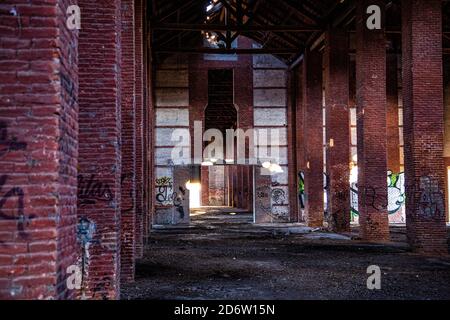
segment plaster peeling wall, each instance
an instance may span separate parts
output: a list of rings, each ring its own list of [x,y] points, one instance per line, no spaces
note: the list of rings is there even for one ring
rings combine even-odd
[[[266,215],[268,217],[257,217],[256,221],[273,222],[282,222],[289,221],[290,212],[289,199],[288,176],[288,145],[287,132],[288,128],[287,109],[287,66],[281,61],[270,55],[254,55],[253,60],[254,105],[254,125],[255,129],[275,129],[279,130],[279,161],[277,162],[281,167],[284,173],[273,174],[271,178],[271,185],[265,190],[255,190],[262,194],[268,194],[271,210],[261,210],[260,214]],[[258,142],[258,150],[263,150],[265,147]],[[268,174],[267,170],[262,170],[261,174]]]
[[[188,65],[182,60],[172,57],[159,64],[156,72],[155,91],[156,110],[155,121],[155,151],[154,155],[155,163],[155,170],[156,202],[154,223],[159,224],[171,224],[184,223],[189,214],[186,210],[182,216],[177,215],[174,209],[179,203],[179,187],[184,188],[184,186],[175,186],[177,180],[174,176],[174,171],[176,171],[178,166],[189,163],[190,159],[190,141],[186,140],[184,151],[180,162],[173,161],[172,156],[172,152],[180,140],[173,141],[172,135],[176,129],[188,136],[189,132],[189,86]]]

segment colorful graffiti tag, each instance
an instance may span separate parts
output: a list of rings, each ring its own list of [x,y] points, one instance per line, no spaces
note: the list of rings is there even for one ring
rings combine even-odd
[[[301,209],[305,209],[305,177],[304,172],[299,172],[298,175],[298,195],[300,206]]]
[[[389,221],[392,223],[405,223],[405,203],[406,199],[405,188],[405,175],[403,172],[398,174],[388,171],[387,179],[388,189],[388,195],[387,208],[389,216]],[[358,204],[358,187],[356,183],[352,183],[351,188],[351,218],[353,222],[358,222],[359,215]]]

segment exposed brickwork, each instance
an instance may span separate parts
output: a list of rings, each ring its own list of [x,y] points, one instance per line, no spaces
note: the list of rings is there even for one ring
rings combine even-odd
[[[441,1],[436,0],[420,1],[409,1],[402,1],[403,45],[403,101],[405,113],[404,118],[405,150],[405,170],[408,193],[406,207],[407,233],[409,241],[415,251],[427,254],[448,254],[448,248],[446,243],[445,210],[446,205],[443,193],[445,189],[443,154],[443,142],[444,130],[442,50],[442,20]]]
[[[389,241],[389,230],[387,208],[387,184],[386,179],[387,165],[386,142],[387,144],[386,131],[386,44],[383,21],[382,30],[369,30],[366,26],[366,10],[369,5],[378,4],[383,10],[382,16],[384,20],[384,1],[373,1],[363,0],[357,2],[356,57],[356,88],[358,132],[358,175],[360,226],[362,238],[369,241]]]
[[[136,147],[135,158],[135,168],[136,216],[135,243],[135,255],[137,259],[143,256],[143,244],[144,218],[147,214],[144,210],[143,196],[144,190],[144,154],[143,156],[144,146],[143,110],[144,106],[143,99],[143,71],[144,66],[143,55],[143,4],[142,0],[135,0],[135,71],[135,128],[136,136],[135,143]]]
[[[210,196],[209,189],[209,167],[207,166],[202,166],[201,169],[201,183],[202,187],[201,192],[201,205],[204,206],[208,206],[209,204],[209,194]]]
[[[122,0],[121,3],[121,109],[121,143],[122,165],[121,188],[121,251],[120,255],[121,261],[121,280],[125,282],[134,281],[135,234],[136,212],[136,167],[135,163],[136,151],[136,141],[135,122],[136,118],[135,105],[135,29],[134,0]]]
[[[143,21],[143,30],[147,40],[143,46],[144,69],[143,76],[143,100],[144,104],[143,113],[143,141],[144,145],[143,158],[144,163],[143,170],[144,175],[143,190],[144,207],[143,234],[145,239],[149,233],[155,207],[155,194],[156,190],[154,186],[154,161],[153,138],[154,140],[153,127],[155,114],[154,109],[154,98],[153,71],[151,47],[150,45],[152,38],[151,32],[149,34],[148,1],[143,1],[143,12],[144,16]]]
[[[304,128],[304,137],[306,165],[305,172],[305,190],[306,196],[305,213],[306,223],[311,227],[322,227],[324,218],[323,179],[324,162],[323,159],[323,121],[322,98],[322,55],[317,51],[306,51],[304,61],[303,84]]]
[[[77,212],[76,208],[77,204],[77,184],[78,148],[78,81],[78,30],[69,30],[66,25],[67,19],[67,8],[71,5],[77,4],[78,1],[58,0],[57,12],[59,36],[57,43],[60,59],[60,68],[59,73],[60,83],[61,105],[57,111],[60,115],[59,126],[58,148],[59,160],[59,182],[58,189],[59,209],[55,218],[58,226],[57,245],[56,278],[56,299],[65,299],[74,298],[76,294],[72,291],[67,292],[67,268],[76,264],[75,260],[78,247],[74,241],[76,234]],[[40,243],[33,248],[41,247],[36,251],[44,251],[49,248]],[[42,20],[38,23],[41,27]],[[34,88],[38,87],[33,83]],[[30,136],[35,136],[30,132]],[[30,250],[34,246],[29,246]],[[33,283],[28,283],[33,287]]]
[[[238,62],[234,68],[234,79],[235,101],[238,111],[238,128],[245,130],[252,128],[254,123],[253,106],[254,99],[253,98],[253,84],[252,61],[252,55],[243,55],[238,57]],[[249,39],[242,37],[239,40],[239,47],[244,49],[247,48],[251,48],[253,42]],[[247,153],[248,151],[248,147],[246,147]]]
[[[231,170],[232,176],[232,203],[233,207],[237,207],[239,206],[238,195],[239,194],[238,187],[237,170],[237,166],[233,166],[231,168],[233,169]]]
[[[251,211],[253,210],[253,195],[254,197],[253,187],[254,183],[253,178],[253,168],[249,166],[246,166],[247,182],[247,191],[248,189],[247,198],[247,209]]]
[[[327,143],[326,154],[326,171],[329,178],[328,193],[327,199],[328,203],[329,225],[330,229],[336,232],[343,232],[350,231],[350,165],[350,140],[349,107],[349,71],[348,67],[349,63],[348,48],[349,42],[347,30],[343,29],[332,29],[327,32],[326,39],[326,45],[324,53],[324,80],[326,112],[326,138]]]
[[[304,130],[304,115],[305,117],[303,102],[303,63],[295,70],[296,88],[296,95],[295,99],[296,101],[295,124],[296,146],[296,167],[297,165],[296,174],[296,195],[298,207],[299,209],[297,214],[299,222],[304,222],[304,217],[303,215],[304,209],[300,200],[301,195],[299,190],[300,176],[301,172],[305,172],[306,166],[306,160],[304,138],[305,131]]]
[[[398,59],[397,54],[387,54],[387,78],[386,82],[387,92],[387,167],[394,173],[400,173],[400,144],[399,121],[399,108],[398,101],[399,103],[398,82]]]
[[[121,139],[120,96],[120,32],[121,28],[120,19],[121,14],[120,1],[96,1],[80,0],[79,4],[83,13],[83,19],[79,42],[79,80],[80,84],[79,97],[80,112],[79,117],[79,174],[84,182],[78,185],[78,193],[90,194],[85,191],[94,186],[104,190],[91,200],[88,196],[84,204],[79,197],[78,218],[88,220],[96,226],[96,231],[89,246],[83,279],[83,294],[92,299],[119,298],[120,286],[120,260],[121,156],[120,143]]]
[[[238,207],[241,208],[245,208],[243,193],[244,193],[243,187],[244,183],[243,170],[243,166],[239,166],[241,165],[237,166],[237,182],[238,202]]]
[[[75,295],[66,288],[66,268],[76,263],[76,192],[78,92],[77,47],[78,32],[66,29],[66,10],[69,0],[28,2],[4,1],[0,4],[0,199],[0,299],[68,299]],[[14,6],[18,15],[9,14]]]
[[[159,70],[172,75],[165,78],[153,73],[147,2],[140,0],[89,1],[85,0],[3,0],[0,8],[0,299],[119,299],[121,283],[134,280],[135,259],[143,256],[144,240],[150,229],[156,202],[155,183],[156,172],[170,172],[174,188],[185,195],[176,207],[178,216],[172,223],[189,223],[188,193],[183,189],[193,171],[187,166],[174,166],[158,152],[174,146],[162,144],[168,135],[157,141],[155,137],[168,129],[185,128],[194,137],[194,121],[204,121],[208,97],[208,69],[234,69],[234,101],[238,112],[238,127],[242,129],[276,127],[287,131],[287,142],[280,146],[287,154],[280,163],[289,174],[277,176],[263,175],[261,167],[234,165],[225,167],[226,204],[255,211],[256,222],[273,222],[283,209],[291,221],[302,220],[298,207],[298,172],[305,172],[306,209],[304,217],[310,227],[322,227],[324,220],[323,185],[323,88],[326,107],[327,172],[329,177],[328,209],[331,214],[330,227],[337,232],[349,231],[349,177],[350,147],[349,100],[358,107],[359,219],[362,239],[370,241],[389,241],[386,171],[400,172],[397,55],[386,56],[385,30],[375,31],[366,29],[367,5],[386,5],[382,0],[357,0],[356,35],[356,87],[352,68],[349,76],[348,35],[347,30],[331,30],[327,33],[324,53],[306,51],[303,64],[286,79],[286,65],[272,57],[241,55],[235,60],[205,60],[203,54],[192,57],[179,56]],[[405,161],[407,193],[407,237],[414,251],[429,255],[447,255],[448,251],[446,227],[446,166],[450,165],[448,153],[444,159],[444,119],[442,41],[442,0],[403,0],[403,93],[405,132]],[[79,31],[67,29],[67,6],[80,4],[83,28]],[[80,266],[82,273],[82,290],[69,290],[66,284],[68,266]],[[202,167],[202,204],[208,206],[215,191],[208,188],[213,177],[208,167]],[[275,184],[287,203],[275,205],[272,191]],[[241,36],[238,48],[253,48],[253,41]],[[176,206],[159,204],[172,217]]]

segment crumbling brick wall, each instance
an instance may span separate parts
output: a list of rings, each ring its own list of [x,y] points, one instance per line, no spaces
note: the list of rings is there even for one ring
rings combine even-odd
[[[71,298],[75,294],[66,287],[66,268],[76,263],[76,174],[77,170],[78,108],[77,94],[78,90],[77,47],[78,32],[66,28],[66,8],[77,1],[53,0],[24,2],[2,1],[0,7],[0,168],[0,297],[6,299],[46,299]]]

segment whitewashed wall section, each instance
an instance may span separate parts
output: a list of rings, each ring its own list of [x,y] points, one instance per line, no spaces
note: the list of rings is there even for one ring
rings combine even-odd
[[[288,178],[288,145],[287,130],[288,126],[287,111],[287,66],[281,61],[270,55],[254,55],[253,60],[254,105],[254,125],[255,129],[265,129],[269,130],[276,129],[278,133],[279,160],[276,164],[280,165],[283,171],[282,173],[272,174],[270,190],[270,194],[271,212],[267,213],[271,216],[267,221],[278,222],[288,221],[290,216]],[[266,153],[266,146],[257,142],[258,152]],[[268,140],[273,144],[275,142]]]
[[[155,162],[156,208],[155,223],[163,223],[172,221],[165,216],[172,212],[166,208],[174,206],[173,194],[175,193],[174,189],[174,165],[183,165],[189,161],[189,139],[184,144],[187,148],[182,148],[181,161],[174,163],[172,157],[174,148],[181,140],[173,141],[172,136],[175,130],[179,130],[188,136],[189,130],[189,92],[188,65],[176,59],[169,59],[158,66],[156,73],[155,90],[155,104],[156,108],[155,123],[155,151],[154,156]]]

